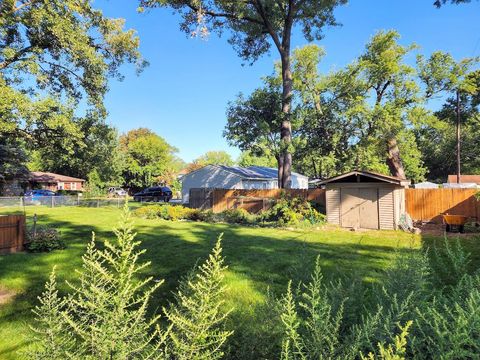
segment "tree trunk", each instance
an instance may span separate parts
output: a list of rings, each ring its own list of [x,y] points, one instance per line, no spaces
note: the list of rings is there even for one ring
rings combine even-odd
[[[404,179],[406,178],[404,169],[400,155],[400,151],[395,137],[387,139],[387,157],[386,162],[389,168],[391,175]]]
[[[282,113],[283,117],[280,130],[281,138],[280,137],[281,145],[281,149],[280,158],[283,158],[282,163],[282,169],[279,165],[279,187],[288,189],[291,188],[291,176],[292,156],[289,149],[292,139],[292,133],[290,117],[291,113],[291,105],[293,89],[293,79],[290,60],[290,48],[289,45],[283,52],[281,56],[282,60]]]
[[[281,183],[282,185],[283,167],[284,159],[282,153],[278,153],[280,154],[276,157],[278,166],[278,188],[282,188]]]

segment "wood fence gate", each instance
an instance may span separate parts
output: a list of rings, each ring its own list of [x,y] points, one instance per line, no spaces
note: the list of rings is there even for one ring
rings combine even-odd
[[[24,246],[25,240],[25,215],[0,215],[0,253],[11,253],[15,252],[22,251]]]

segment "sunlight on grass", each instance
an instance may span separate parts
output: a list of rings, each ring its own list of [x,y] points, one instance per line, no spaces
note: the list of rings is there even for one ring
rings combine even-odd
[[[228,267],[226,282],[228,288],[225,305],[234,309],[234,320],[242,322],[243,336],[250,333],[255,335],[258,306],[266,301],[267,290],[278,296],[284,292],[289,279],[299,279],[311,271],[315,257],[319,254],[325,276],[332,279],[353,274],[361,276],[366,282],[379,281],[382,271],[394,258],[396,249],[418,248],[422,245],[420,236],[390,231],[353,232],[335,228],[290,230],[267,228],[259,228],[214,224],[139,219],[134,218],[135,227],[143,247],[147,249],[144,259],[153,263],[142,275],[151,275],[158,279],[165,279],[165,284],[157,291],[153,308],[165,305],[171,299],[180,279],[192,268],[198,259],[202,260],[206,258],[220,233],[224,233],[223,249]],[[9,304],[0,305],[0,359],[18,359],[17,351],[26,347],[30,336],[28,324],[32,319],[31,309],[37,304],[37,299],[53,266],[57,264],[58,280],[61,290],[66,291],[65,280],[76,281],[75,269],[81,267],[81,257],[94,230],[99,242],[113,237],[112,228],[118,222],[119,208],[88,208],[66,207],[62,208],[26,207],[26,215],[30,226],[33,214],[37,213],[39,224],[47,224],[60,230],[68,249],[51,253],[33,254],[24,253],[0,256],[0,287],[18,293]]]

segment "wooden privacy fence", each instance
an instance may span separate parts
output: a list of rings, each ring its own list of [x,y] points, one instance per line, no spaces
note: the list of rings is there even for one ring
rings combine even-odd
[[[325,190],[321,189],[228,189],[191,189],[189,197],[190,201],[190,206],[194,208],[211,209],[215,212],[220,212],[228,209],[237,208],[241,208],[253,213],[268,209],[278,199],[285,196],[292,198],[296,197],[317,203],[321,206],[325,207]]]
[[[10,253],[24,250],[23,249],[25,240],[25,215],[0,215],[0,253]]]
[[[454,215],[462,215],[480,220],[480,202],[474,197],[478,190],[474,189],[406,189],[406,210],[413,220],[418,221],[423,221],[441,223],[442,221],[441,214],[446,213]]]

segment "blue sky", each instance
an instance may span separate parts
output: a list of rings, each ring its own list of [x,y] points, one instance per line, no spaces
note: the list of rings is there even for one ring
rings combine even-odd
[[[242,66],[242,61],[227,42],[228,33],[221,38],[212,33],[207,41],[190,38],[179,30],[179,18],[168,9],[154,9],[141,14],[136,13],[137,0],[103,0],[95,2],[108,16],[126,18],[126,27],[136,29],[141,41],[141,52],[151,65],[137,77],[132,66],[123,68],[124,82],[112,81],[105,101],[109,114],[108,121],[122,132],[139,127],[149,127],[179,149],[179,156],[188,162],[209,150],[227,150],[235,159],[239,153],[238,149],[229,146],[221,135],[226,122],[225,111],[228,102],[234,99],[239,92],[249,93],[260,84],[260,78],[272,72],[273,64],[278,58],[274,49],[251,66],[247,65]],[[376,31],[384,29],[395,29],[402,35],[401,44],[417,43],[420,47],[420,52],[427,55],[436,50],[448,51],[458,59],[475,55],[480,56],[480,1],[462,5],[447,5],[437,10],[432,4],[434,0],[351,0],[349,4],[336,10],[336,18],[343,26],[325,29],[325,38],[317,43],[325,48],[327,54],[320,67],[324,72],[347,65],[362,52],[365,44]],[[308,43],[297,32],[294,38],[294,48]]]

